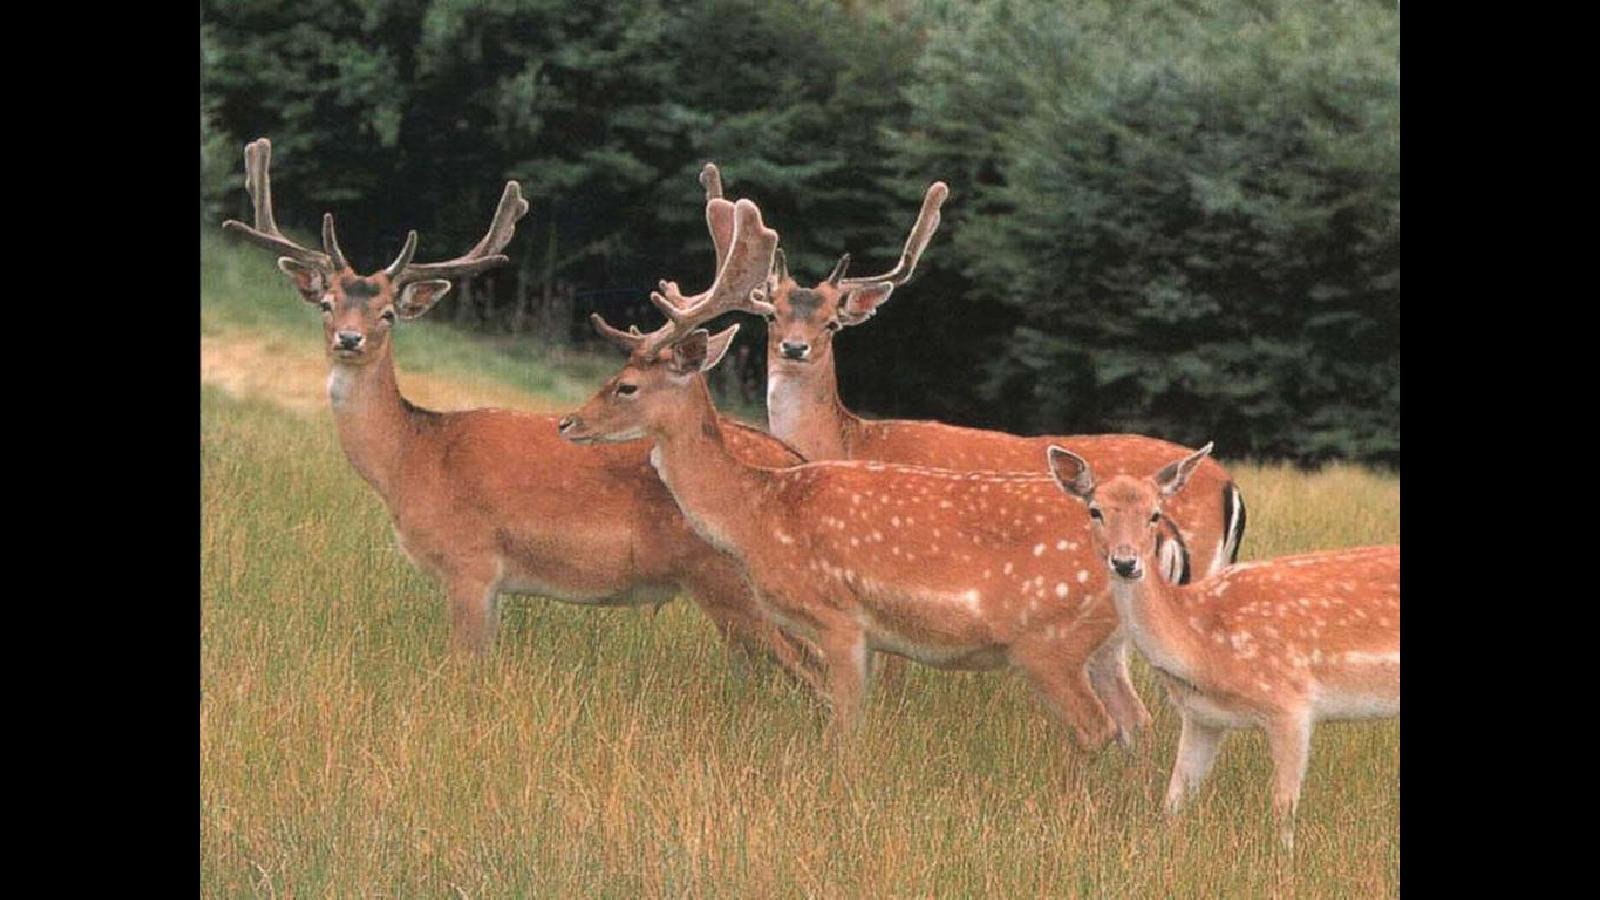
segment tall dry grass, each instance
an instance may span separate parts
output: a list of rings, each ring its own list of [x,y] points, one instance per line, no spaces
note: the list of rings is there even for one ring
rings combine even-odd
[[[1178,724],[1149,670],[1136,660],[1136,684],[1156,717],[1154,732],[1136,752],[1075,753],[1015,676],[947,673],[913,667],[900,691],[874,692],[858,743],[838,757],[819,739],[824,710],[769,666],[730,656],[687,602],[659,613],[574,608],[531,598],[507,602],[498,648],[482,663],[449,656],[443,595],[400,556],[379,500],[349,472],[325,412],[307,417],[208,390],[203,395],[201,806],[201,891],[208,896],[637,896],[1265,895],[1391,896],[1398,893],[1398,724],[1325,725],[1316,733],[1292,863],[1278,856],[1268,814],[1268,757],[1259,735],[1233,735],[1201,800],[1174,825],[1159,812]],[[1310,475],[1282,467],[1234,465],[1250,507],[1245,557],[1398,540],[1398,478],[1342,467]]]

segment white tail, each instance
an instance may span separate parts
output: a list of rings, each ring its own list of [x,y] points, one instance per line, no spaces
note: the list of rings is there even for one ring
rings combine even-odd
[[[1210,446],[1167,466],[1150,479],[1117,475],[1100,484],[1086,460],[1060,447],[1050,448],[1050,466],[1063,490],[1087,504],[1100,565],[1110,572],[1118,613],[1136,647],[1164,677],[1171,697],[1182,716],[1182,733],[1167,795],[1168,811],[1176,811],[1207,776],[1227,729],[1260,727],[1267,733],[1275,769],[1274,805],[1284,842],[1292,847],[1293,823],[1314,724],[1319,720],[1391,717],[1399,715],[1400,655],[1400,547],[1384,546],[1319,552],[1235,565],[1193,584],[1178,586],[1145,576],[1154,561],[1155,535],[1167,498],[1181,492]]]
[[[503,593],[529,593],[589,605],[660,604],[686,588],[727,639],[771,653],[808,684],[816,679],[805,645],[781,633],[757,608],[736,564],[693,534],[646,460],[642,446],[585,451],[559,439],[555,417],[498,409],[440,413],[417,408],[399,394],[390,337],[397,320],[420,316],[451,288],[447,278],[478,272],[507,259],[498,255],[527,206],[514,182],[507,185],[489,232],[469,253],[444,263],[414,264],[415,231],[392,265],[370,276],[357,276],[338,249],[330,215],[324,219],[324,252],[306,250],[281,235],[272,216],[269,178],[270,144],[263,138],[247,147],[248,184],[256,209],[256,227],[228,221],[226,229],[286,256],[278,261],[307,302],[321,310],[330,363],[329,393],[340,441],[352,466],[380,495],[392,518],[399,546],[416,564],[441,582],[449,596],[455,641],[482,651],[496,630],[498,597]],[[715,424],[741,457],[765,465],[793,465],[801,458],[776,439],[734,422],[718,420]]]

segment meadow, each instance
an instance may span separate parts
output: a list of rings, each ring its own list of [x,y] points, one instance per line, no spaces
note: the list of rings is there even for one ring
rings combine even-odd
[[[841,755],[820,739],[825,709],[771,664],[728,652],[690,602],[673,602],[660,611],[588,610],[529,597],[505,600],[498,646],[482,661],[447,653],[448,616],[441,591],[401,557],[379,499],[348,469],[324,404],[319,322],[265,260],[209,239],[202,241],[200,871],[203,896],[273,896],[1020,896],[1395,896],[1399,889],[1399,723],[1324,724],[1315,736],[1292,861],[1279,852],[1269,818],[1269,757],[1259,734],[1232,735],[1200,800],[1173,824],[1160,812],[1178,725],[1152,672],[1136,658],[1134,679],[1156,722],[1135,751],[1077,752],[1014,675],[945,673],[911,666],[902,685],[873,693],[859,739]],[[396,336],[402,389],[445,407],[489,403],[561,411],[577,405],[617,361],[536,344],[471,337],[434,323],[407,323]],[[1314,473],[1227,458],[1243,487],[1251,516],[1241,558],[1399,540],[1398,476],[1338,464]]]

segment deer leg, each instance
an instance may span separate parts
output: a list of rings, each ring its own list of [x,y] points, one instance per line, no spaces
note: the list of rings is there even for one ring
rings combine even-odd
[[[908,662],[905,658],[894,654],[877,652],[873,654],[871,664],[874,674],[873,683],[884,690],[897,691],[903,684]]]
[[[833,709],[828,736],[836,742],[848,738],[859,723],[864,702],[868,657],[865,635],[858,626],[841,624],[824,630],[820,629],[817,637],[827,666],[828,698]]]
[[[1115,722],[1118,742],[1124,749],[1131,749],[1136,734],[1150,727],[1152,719],[1141,699],[1133,687],[1128,669],[1127,642],[1126,636],[1120,632],[1105,642],[1089,659],[1089,674],[1092,687]]]
[[[786,672],[815,693],[822,694],[824,686],[820,669],[821,653],[810,643],[781,629],[758,607],[754,593],[740,575],[732,578],[700,579],[696,583],[685,585],[699,607],[711,620],[727,646],[749,653],[764,653],[775,659]]]
[[[1061,722],[1072,730],[1080,748],[1087,751],[1097,750],[1110,740],[1118,727],[1093,689],[1083,656],[1063,652],[1060,643],[1051,641],[1035,641],[1021,647],[1012,647],[1012,663],[1023,671],[1043,703]]]
[[[451,631],[452,643],[457,649],[469,651],[481,657],[493,643],[498,624],[499,580],[493,577],[460,575],[450,580],[447,590],[451,613]]]
[[[1211,770],[1226,734],[1226,730],[1204,724],[1185,713],[1182,722],[1182,728],[1165,801],[1165,809],[1168,814],[1176,814],[1184,804],[1198,789]]]
[[[1293,851],[1294,820],[1302,784],[1308,761],[1312,722],[1306,715],[1287,714],[1268,722],[1266,731],[1274,766],[1273,810],[1280,840],[1285,850]]]

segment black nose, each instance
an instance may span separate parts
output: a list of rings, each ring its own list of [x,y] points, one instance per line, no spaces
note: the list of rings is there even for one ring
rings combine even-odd
[[[809,348],[808,344],[785,341],[781,343],[780,349],[784,357],[797,360],[804,358]]]
[[[357,332],[345,331],[341,331],[336,334],[338,344],[340,349],[355,349],[359,346],[363,339],[363,335]]]
[[[1135,577],[1138,573],[1139,565],[1137,558],[1130,558],[1114,557],[1110,560],[1115,573],[1122,577],[1129,578]]]

